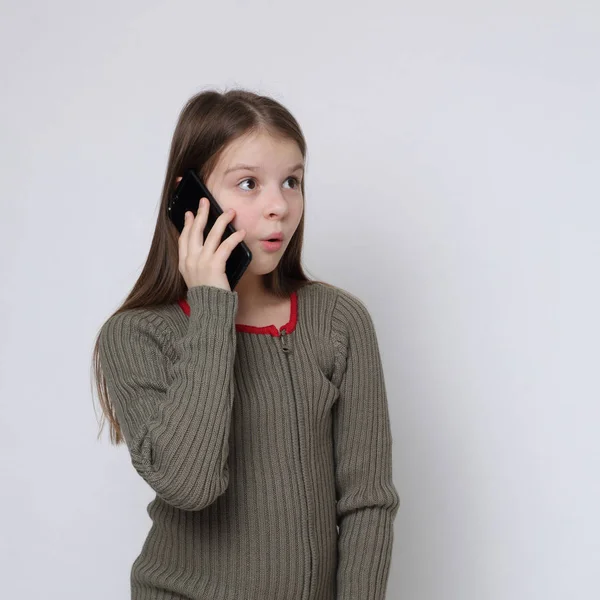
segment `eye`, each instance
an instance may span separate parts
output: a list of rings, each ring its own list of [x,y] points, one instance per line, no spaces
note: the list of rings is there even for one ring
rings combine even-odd
[[[290,189],[299,189],[300,187],[300,181],[297,177],[291,176],[286,179],[286,181],[291,180],[295,181],[295,186]],[[256,185],[254,178],[247,178],[239,182],[238,186],[243,184],[244,183],[249,181],[252,182]],[[252,191],[256,188],[254,187],[253,187],[249,189],[247,188],[241,188],[246,190],[247,191]]]
[[[251,181],[255,183],[253,178],[247,178],[243,180],[237,185],[241,185],[243,183],[247,181]],[[248,191],[253,191],[251,190],[245,190]],[[254,189],[253,187],[252,189]]]
[[[293,180],[295,183],[295,187],[291,189],[296,189],[300,187],[300,181],[297,177],[291,176],[286,179],[287,180]]]

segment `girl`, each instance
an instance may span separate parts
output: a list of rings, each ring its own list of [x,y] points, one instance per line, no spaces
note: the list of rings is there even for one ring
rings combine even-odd
[[[392,480],[392,442],[384,377],[374,325],[366,306],[355,296],[338,287],[307,278],[300,264],[303,238],[306,142],[297,121],[278,101],[243,89],[224,92],[204,91],[191,98],[181,112],[172,141],[158,218],[147,262],[126,301],[101,327],[94,350],[94,368],[102,410],[110,425],[111,442],[125,442],[135,469],[157,494],[147,508],[153,525],[130,572],[132,600],[381,600],[385,597],[393,540],[393,522],[401,501]],[[166,214],[169,197],[186,169],[194,167],[225,211],[203,240],[208,208],[206,199],[195,215],[188,214],[181,236]],[[254,255],[250,265],[232,292],[225,273],[225,261],[242,238]],[[232,223],[237,232],[219,244],[227,222]],[[281,244],[263,242],[280,234]]]

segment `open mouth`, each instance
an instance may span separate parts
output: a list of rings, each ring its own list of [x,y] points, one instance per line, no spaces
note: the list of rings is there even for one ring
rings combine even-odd
[[[264,240],[260,240],[264,248],[272,249],[276,249],[281,248],[283,244],[282,240],[274,239],[268,239]]]

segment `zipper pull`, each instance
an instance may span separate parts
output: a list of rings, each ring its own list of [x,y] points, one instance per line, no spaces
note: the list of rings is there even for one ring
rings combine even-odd
[[[288,345],[287,332],[285,329],[281,329],[283,330],[280,330],[280,337],[284,353],[291,353],[291,348],[289,344]]]

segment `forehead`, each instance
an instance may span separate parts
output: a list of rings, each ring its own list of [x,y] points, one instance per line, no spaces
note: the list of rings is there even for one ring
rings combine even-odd
[[[276,137],[264,132],[253,132],[236,139],[227,146],[220,157],[216,169],[224,171],[237,163],[259,166],[287,166],[292,163],[303,162],[302,154],[296,142],[288,138]]]

